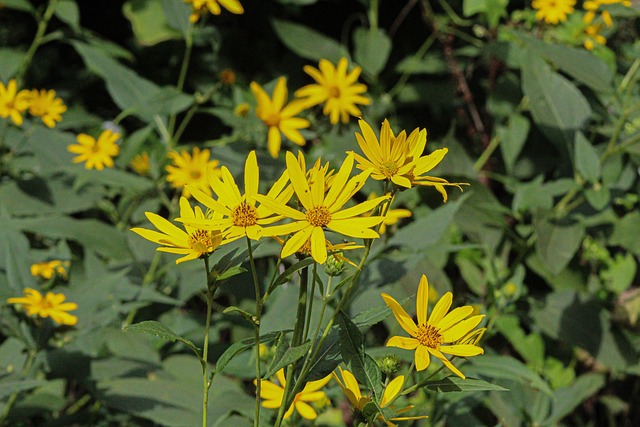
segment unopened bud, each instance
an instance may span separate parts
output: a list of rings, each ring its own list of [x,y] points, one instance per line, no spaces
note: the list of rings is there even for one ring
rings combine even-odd
[[[398,369],[400,362],[398,356],[393,354],[389,354],[382,358],[379,362],[379,367],[383,374],[389,376],[395,373]]]
[[[330,276],[337,276],[341,275],[345,268],[345,264],[344,260],[338,258],[333,255],[329,255],[326,261],[324,269],[326,274]]]

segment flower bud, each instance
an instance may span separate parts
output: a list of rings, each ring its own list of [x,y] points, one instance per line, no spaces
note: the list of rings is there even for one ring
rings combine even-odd
[[[327,275],[335,277],[341,275],[345,268],[345,264],[344,260],[338,258],[333,255],[329,255],[326,261],[325,265],[324,270]]]
[[[379,367],[383,374],[390,376],[398,370],[400,362],[398,357],[393,354],[388,354],[378,362]]]

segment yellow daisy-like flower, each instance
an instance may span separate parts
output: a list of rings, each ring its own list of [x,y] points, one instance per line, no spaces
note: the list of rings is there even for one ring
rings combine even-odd
[[[67,270],[70,265],[70,261],[52,260],[52,261],[37,263],[31,265],[30,270],[32,276],[37,277],[41,277],[47,280],[51,279],[56,274],[65,280],[67,277]]]
[[[576,0],[532,0],[532,7],[537,10],[536,15],[535,14],[537,20],[546,22],[548,24],[557,24],[566,21],[568,15],[574,12],[574,7],[576,3]]]
[[[287,151],[286,159],[287,169],[294,190],[305,211],[301,212],[271,198],[259,195],[253,196],[274,212],[295,221],[287,224],[270,227],[264,234],[281,235],[294,234],[284,245],[281,254],[282,259],[299,251],[307,241],[311,240],[311,254],[316,262],[323,264],[327,258],[327,250],[325,228],[350,237],[365,238],[378,238],[379,234],[370,228],[383,221],[382,216],[359,217],[388,199],[387,195],[344,209],[344,205],[361,189],[371,171],[365,171],[349,179],[354,163],[353,155],[348,155],[335,177],[330,188],[326,191],[325,168],[315,169],[310,186],[306,174],[295,155]]]
[[[56,92],[53,90],[32,90],[30,94],[29,111],[32,116],[40,117],[45,125],[50,128],[54,128],[57,122],[62,121],[62,114],[68,109],[60,98],[56,98]]]
[[[298,100],[295,100],[286,105],[288,94],[285,77],[281,77],[276,84],[273,94],[273,99],[271,99],[261,86],[255,82],[251,82],[250,87],[257,101],[256,115],[263,121],[268,128],[268,150],[272,157],[277,158],[282,142],[282,133],[288,140],[300,146],[305,146],[305,139],[299,131],[299,129],[308,128],[310,124],[308,120],[296,117],[305,107],[304,103]]]
[[[452,295],[449,291],[437,302],[431,314],[427,320],[429,294],[427,277],[423,275],[420,282],[416,299],[417,317],[417,325],[413,320],[394,298],[384,292],[380,295],[392,311],[394,316],[400,325],[411,337],[394,336],[390,338],[386,345],[409,350],[415,350],[414,360],[417,371],[425,370],[430,365],[430,355],[434,356],[455,374],[464,379],[465,377],[451,362],[444,354],[463,357],[470,357],[485,353],[482,348],[474,344],[460,344],[456,342],[469,335],[480,322],[485,315],[477,315],[469,317],[473,312],[473,307],[469,306],[458,307],[447,314],[452,302]]]
[[[219,229],[225,231],[225,239],[232,241],[245,236],[253,240],[259,240],[263,235],[263,225],[273,223],[281,218],[274,215],[272,211],[263,205],[257,206],[255,197],[258,193],[259,181],[259,169],[255,151],[251,151],[245,160],[244,179],[245,195],[241,194],[234,178],[226,167],[222,166],[220,178],[209,173],[209,183],[214,193],[219,197],[215,200],[195,186],[188,186],[195,199],[216,213],[221,215],[221,219],[190,221],[184,218],[176,219],[205,229]],[[274,183],[267,195],[285,205],[294,193],[288,186],[288,175],[284,172],[281,177]]]
[[[136,155],[130,162],[130,167],[138,174],[144,176],[149,174],[151,164],[150,163],[150,156],[146,151]]]
[[[371,397],[362,395],[359,385],[355,377],[350,371],[343,369],[339,366],[338,368],[342,378],[342,382],[335,372],[332,375],[355,410],[362,412],[366,404],[371,402]],[[390,404],[403,389],[405,377],[401,375],[393,379],[384,389],[382,398],[380,403],[380,407],[384,408],[390,405]],[[428,416],[413,416],[411,417],[394,417],[389,420],[385,420],[386,424],[391,427],[396,426],[389,421],[404,421],[428,418]],[[410,405],[396,410],[397,415],[413,409],[414,405]],[[378,419],[383,419],[380,415]]]
[[[7,303],[12,304],[18,304],[26,311],[29,316],[34,315],[44,318],[50,318],[59,324],[71,326],[77,324],[77,317],[66,312],[76,310],[78,307],[76,303],[68,302],[64,303],[66,297],[62,294],[55,294],[48,291],[44,297],[39,291],[29,288],[24,288],[24,297],[7,298]]]
[[[152,212],[144,212],[149,221],[159,230],[159,232],[142,228],[132,228],[131,230],[146,239],[164,246],[156,248],[159,251],[183,255],[185,256],[176,260],[176,264],[187,261],[196,259],[210,254],[218,247],[222,244],[223,234],[218,230],[205,230],[193,227],[189,225],[184,224],[185,232],[164,218]],[[207,217],[197,205],[193,211],[186,197],[181,197],[180,202],[180,217],[186,220],[193,219],[203,219]]]
[[[384,180],[404,188],[410,188],[417,185],[426,186],[433,186],[443,197],[445,203],[448,198],[445,186],[455,186],[462,190],[461,185],[469,185],[465,183],[450,183],[442,178],[423,175],[438,165],[446,156],[448,149],[444,148],[438,149],[425,156],[421,156],[426,146],[427,130],[417,128],[407,137],[404,130],[396,138],[387,120],[382,123],[379,142],[372,128],[364,120],[360,119],[359,124],[362,134],[356,133],[356,139],[365,157],[354,152],[354,156],[358,162],[357,167],[362,170],[373,169],[371,177],[377,180]]]
[[[601,34],[600,34],[603,29],[603,24],[601,23],[599,24],[595,24],[589,25],[585,27],[584,32],[585,38],[583,42],[583,46],[588,50],[592,50],[595,48],[596,44],[601,45],[606,45],[606,38]]]
[[[344,123],[348,122],[350,116],[360,117],[363,113],[355,104],[369,105],[371,100],[361,95],[367,91],[366,85],[356,82],[361,72],[361,67],[354,67],[352,71],[347,74],[348,62],[346,58],[341,58],[336,68],[329,60],[321,59],[319,63],[319,69],[309,66],[304,66],[304,71],[318,83],[305,86],[295,92],[295,97],[304,98],[305,104],[309,107],[324,103],[323,114],[330,116],[330,121],[334,126],[340,120]]]
[[[18,91],[16,80],[10,80],[6,87],[1,81],[0,84],[0,117],[5,118],[10,117],[15,125],[20,126],[23,121],[22,113],[28,109],[30,101],[31,95],[30,91],[26,90],[22,90]]]
[[[100,134],[97,140],[91,136],[86,134],[80,134],[76,137],[78,144],[71,144],[66,148],[69,152],[80,154],[71,160],[75,163],[85,162],[85,168],[101,170],[105,167],[110,168],[114,166],[113,157],[117,156],[119,152],[119,148],[116,142],[120,137],[120,133],[115,133],[108,129]]]
[[[211,152],[207,149],[201,150],[196,146],[191,154],[184,149],[179,153],[175,151],[170,152],[167,156],[172,159],[173,163],[165,168],[168,173],[166,179],[175,189],[182,189],[182,195],[188,198],[192,195],[189,188],[196,188],[205,193],[211,196],[211,192],[207,179],[208,173],[219,174],[219,161],[210,159]]]
[[[289,419],[295,410],[304,418],[310,420],[316,419],[318,415],[316,411],[306,402],[312,402],[321,401],[327,399],[326,395],[321,389],[331,380],[331,374],[324,378],[316,381],[308,382],[303,389],[294,398],[293,402],[284,415],[284,419]],[[279,385],[267,380],[260,380],[261,384],[260,397],[265,400],[261,403],[263,407],[276,409],[283,405],[284,389],[286,385],[286,381],[283,368],[276,373]]]
[[[189,19],[193,23],[197,22],[201,16],[207,13],[207,11],[214,15],[220,15],[223,7],[230,12],[234,14],[243,14],[244,10],[241,4],[238,0],[183,0],[187,3],[192,5],[192,12]]]

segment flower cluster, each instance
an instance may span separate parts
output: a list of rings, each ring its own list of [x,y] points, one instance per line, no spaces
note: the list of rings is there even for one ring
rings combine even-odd
[[[30,271],[33,277],[40,277],[44,279],[48,280],[56,276],[61,278],[66,279],[68,274],[67,271],[70,265],[70,261],[53,260],[49,261],[31,264]]]
[[[12,304],[16,304],[26,311],[27,315],[31,316],[35,315],[44,318],[50,318],[58,324],[72,326],[77,323],[77,317],[66,312],[75,310],[78,308],[77,304],[70,302],[64,302],[66,298],[63,294],[56,294],[48,291],[44,296],[37,290],[29,288],[24,288],[24,297],[16,297],[7,299],[7,303]]]
[[[190,22],[194,23],[199,21],[202,16],[208,12],[214,15],[220,15],[222,12],[222,8],[234,14],[243,14],[244,10],[239,0],[183,0],[192,6],[192,11],[189,18]]]
[[[56,97],[56,92],[53,90],[30,90],[24,89],[18,90],[18,86],[16,80],[10,80],[6,86],[0,81],[0,118],[10,118],[13,123],[18,126],[22,125],[23,121],[23,115],[27,110],[31,116],[40,118],[45,125],[50,128],[54,128],[57,122],[62,121],[62,115],[67,109],[62,100]]]

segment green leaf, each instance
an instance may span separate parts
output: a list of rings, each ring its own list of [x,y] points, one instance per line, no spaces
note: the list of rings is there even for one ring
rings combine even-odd
[[[252,337],[244,339],[229,346],[219,358],[216,363],[215,370],[216,373],[222,372],[231,360],[240,353],[254,346],[256,340]],[[280,334],[285,331],[274,331],[260,336],[260,343],[272,341]]]
[[[341,357],[339,334],[337,326],[334,326],[328,333],[326,338],[323,342],[318,351],[317,358],[311,363],[307,377],[306,376],[307,381],[312,381],[321,379],[333,372],[342,360]]]
[[[28,239],[21,233],[10,227],[12,221],[7,221],[6,218],[1,218],[2,224],[0,227],[0,253],[4,253],[4,269],[6,273],[9,286],[14,293],[22,292],[23,289],[28,287],[37,289],[35,278],[30,273],[30,266],[28,261],[29,245]],[[14,295],[18,297],[23,295]]]
[[[18,50],[4,47],[0,49],[0,81],[7,82],[15,75],[19,68],[22,62],[25,55],[25,52]]]
[[[200,349],[195,346],[192,342],[183,338],[176,334],[166,326],[159,322],[155,321],[145,321],[130,325],[124,327],[123,330],[149,334],[170,342],[180,341],[186,345],[195,353],[197,357],[201,357],[200,353]]]
[[[578,222],[570,220],[561,221],[550,218],[542,218],[535,221],[534,226],[537,237],[536,244],[536,251],[542,261],[552,274],[559,274],[568,264],[573,257],[580,246],[585,232],[584,226]]]
[[[170,27],[180,31],[181,34],[186,35],[191,25],[189,19],[191,12],[191,7],[185,2],[177,2],[173,0],[162,0],[162,5],[166,19]]]
[[[59,19],[71,27],[76,33],[80,31],[80,15],[78,7],[75,1],[71,0],[61,0],[56,4],[55,14]]]
[[[525,117],[517,113],[513,113],[509,118],[507,126],[498,128],[498,134],[501,138],[500,147],[507,171],[513,172],[516,161],[522,150],[529,134],[530,126],[529,120]]]
[[[563,147],[568,147],[574,142],[574,133],[581,128],[591,115],[591,109],[588,102],[576,86],[559,74],[555,72],[535,53],[529,52],[529,60],[524,62],[522,72],[522,88],[525,95],[529,97],[531,113],[538,127],[552,142],[558,140],[564,142]]]
[[[288,365],[292,364],[304,357],[308,351],[311,345],[311,341],[307,341],[307,342],[299,346],[293,347],[287,347],[283,354],[279,355],[277,350],[273,361],[268,368],[266,374],[263,376],[266,378],[273,376],[277,372]]]
[[[575,168],[587,181],[594,183],[598,181],[601,175],[601,168],[599,156],[595,149],[582,133],[583,132],[577,132],[575,136],[575,148],[574,152],[575,156]]]
[[[272,22],[272,26],[276,34],[285,46],[301,57],[306,59],[318,61],[321,59],[325,59],[335,64],[343,57],[348,57],[348,54],[343,46],[336,41],[314,30],[302,25],[282,20],[274,19]]]
[[[384,68],[387,62],[392,45],[391,40],[382,29],[367,29],[362,27],[356,29],[353,34],[354,48],[354,57],[356,62],[362,67],[363,71],[374,79]]]
[[[26,12],[34,12],[34,8],[28,0],[2,0],[2,6],[12,9],[19,10]]]
[[[574,384],[568,387],[556,389],[553,394],[554,398],[551,415],[542,425],[552,425],[557,423],[563,418],[571,413],[581,404],[596,393],[605,386],[605,379],[603,374],[587,373],[578,377]]]
[[[221,282],[228,279],[232,277],[243,273],[248,271],[246,269],[240,266],[235,266],[227,269],[215,278],[219,282]]]
[[[640,256],[640,238],[639,234],[640,226],[640,214],[637,210],[629,213],[614,224],[614,229],[610,237],[609,242],[612,245],[619,245],[629,250],[635,254]]]
[[[511,380],[528,385],[545,393],[551,396],[552,392],[549,386],[543,379],[521,362],[512,357],[504,356],[495,356],[483,355],[483,356],[470,359],[471,365],[475,373],[484,377]]]
[[[289,281],[293,273],[314,263],[313,258],[309,257],[297,262],[288,268],[282,273],[278,276],[274,283],[268,288],[266,294],[270,295],[277,287]]]
[[[584,190],[584,194],[587,201],[593,208],[597,210],[601,210],[608,206],[611,199],[611,194],[608,188],[604,186],[599,183],[595,183],[592,187]]]
[[[607,267],[601,274],[605,287],[616,294],[620,294],[629,288],[632,284],[637,272],[637,264],[634,256],[629,253],[618,253]]]
[[[3,398],[9,396],[14,393],[29,390],[46,384],[46,381],[40,380],[23,380],[13,379],[16,377],[4,377],[0,383],[0,398]]]
[[[363,329],[370,326],[374,325],[386,319],[392,313],[390,308],[385,304],[383,304],[365,311],[358,314],[353,318],[353,322],[357,325],[359,329]],[[405,303],[407,299],[400,302],[401,305]]]
[[[165,12],[162,3],[155,0],[131,0],[123,4],[122,9],[123,15],[130,21],[135,36],[138,42],[144,46],[151,46],[167,40],[175,39],[180,37],[179,33],[169,26]],[[182,2],[172,2],[177,4]]]
[[[507,391],[509,390],[499,386],[482,380],[469,377],[463,379],[457,376],[450,376],[440,380],[430,381],[425,384],[425,387],[430,390],[441,392],[467,392],[490,391]]]

